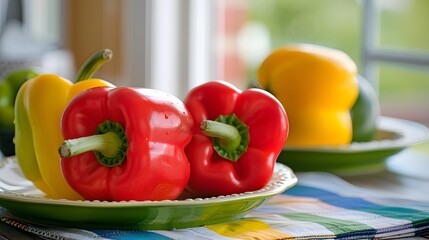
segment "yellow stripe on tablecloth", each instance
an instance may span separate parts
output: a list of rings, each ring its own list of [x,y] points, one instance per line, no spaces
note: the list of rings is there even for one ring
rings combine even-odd
[[[277,239],[294,238],[287,234],[282,232],[275,229],[270,228],[270,226],[264,222],[260,220],[254,219],[245,219],[232,222],[219,224],[207,226],[205,227],[215,232],[220,235],[233,238],[244,239]]]

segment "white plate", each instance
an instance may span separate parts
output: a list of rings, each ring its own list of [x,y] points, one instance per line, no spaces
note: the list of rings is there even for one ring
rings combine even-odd
[[[262,204],[272,197],[283,192],[297,183],[297,179],[291,169],[282,164],[277,163],[271,180],[265,187],[257,191],[207,198],[188,199],[184,200],[106,202],[108,201],[81,201],[48,199],[27,180],[23,176],[14,158],[7,158],[0,161],[0,205],[7,209],[12,215],[26,221],[41,224],[78,228],[107,229],[168,229],[194,227],[236,220],[245,216],[248,211]]]

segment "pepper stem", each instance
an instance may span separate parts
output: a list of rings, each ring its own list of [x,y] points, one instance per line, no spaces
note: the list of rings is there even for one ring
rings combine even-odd
[[[117,134],[112,132],[108,132],[108,133],[83,137],[75,139],[72,139],[64,141],[59,150],[60,155],[64,158],[77,155],[85,152],[92,151],[99,151],[104,155],[108,157],[112,157],[116,154],[118,150],[118,146],[120,146],[121,141]]]
[[[113,52],[109,49],[102,49],[94,54],[86,60],[80,69],[74,82],[78,82],[84,80],[90,79],[98,70],[104,63],[112,59],[113,55]]]
[[[62,158],[66,158],[87,152],[93,151],[100,164],[109,167],[120,165],[125,157],[125,154],[128,146],[128,142],[123,128],[117,123],[108,120],[100,124],[95,135],[87,136],[74,139],[65,140],[59,148],[58,151]]]
[[[240,144],[241,141],[241,137],[237,129],[233,126],[223,123],[215,121],[209,120],[203,120],[200,127],[203,132],[204,132],[206,136],[218,138],[219,144],[227,151],[232,151],[236,149]]]
[[[220,115],[215,121],[211,120],[203,120],[201,123],[200,128],[206,136],[212,137],[213,146],[217,153],[222,157],[231,161],[236,162],[247,150],[249,142],[249,134],[248,127],[234,114],[226,116]]]

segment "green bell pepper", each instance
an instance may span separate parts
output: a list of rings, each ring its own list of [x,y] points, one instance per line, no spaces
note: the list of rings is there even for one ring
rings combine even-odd
[[[13,103],[20,87],[27,81],[27,80],[35,77],[39,75],[40,74],[38,70],[30,68],[31,69],[15,69],[10,71],[4,78],[4,83],[10,85],[13,91]]]
[[[14,98],[12,86],[5,82],[1,82],[3,83],[0,83],[0,128],[13,128],[14,110]]]
[[[39,73],[33,69],[14,69],[7,73],[3,79],[0,84],[0,128],[13,128],[14,112],[14,105],[16,96],[19,89],[23,83],[29,79],[36,77]]]
[[[14,109],[15,99],[18,91],[23,83],[29,79],[36,77],[38,74],[37,70],[33,69],[15,69],[8,72],[0,83],[0,149],[3,155],[7,156],[14,155],[15,153],[13,141],[14,135]]]
[[[354,105],[350,111],[350,113],[352,120],[352,126],[353,130],[352,141],[355,142],[365,142],[373,140],[376,134],[377,128],[377,122],[380,116],[380,106],[378,96],[375,90],[371,84],[366,79],[361,76],[357,76],[359,89],[359,94],[357,99]]]

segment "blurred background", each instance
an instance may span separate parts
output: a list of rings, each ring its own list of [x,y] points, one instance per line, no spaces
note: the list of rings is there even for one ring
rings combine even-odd
[[[97,76],[118,85],[145,86],[169,92],[183,99],[189,89],[204,82],[217,79],[226,80],[241,88],[245,88],[250,80],[255,80],[257,67],[272,50],[287,43],[296,42],[312,43],[339,49],[349,54],[358,66],[359,73],[371,81],[378,91],[383,115],[412,120],[429,125],[429,0],[236,0],[232,1],[222,0],[122,0],[0,0],[0,75],[17,66],[39,66],[46,72],[52,72],[73,80],[79,66],[93,53],[103,48],[111,48],[115,57],[101,69]]]

